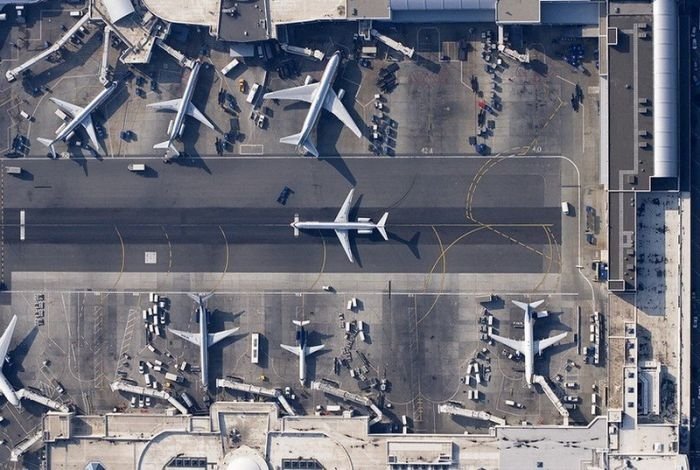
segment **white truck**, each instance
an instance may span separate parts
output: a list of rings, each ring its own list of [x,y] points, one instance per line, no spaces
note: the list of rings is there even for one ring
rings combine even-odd
[[[184,380],[180,376],[169,372],[168,371],[165,375],[166,380],[168,380],[172,382],[180,383]]]

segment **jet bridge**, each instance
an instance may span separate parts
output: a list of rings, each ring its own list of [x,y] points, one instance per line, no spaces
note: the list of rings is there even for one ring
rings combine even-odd
[[[28,389],[21,389],[16,392],[17,397],[21,399],[27,399],[43,405],[51,409],[65,413],[69,413],[70,409],[65,405],[57,401],[51,399],[47,397],[41,395]]]
[[[225,379],[216,379],[216,386],[219,387],[238,391],[277,399],[281,405],[290,416],[296,416],[296,413],[284,396],[279,390],[266,388],[244,383],[236,382]]]
[[[65,35],[48,48],[22,64],[6,72],[6,79],[10,82],[14,81],[23,71],[29,68],[57,51],[69,41],[70,37],[74,35],[78,30],[90,20],[90,14],[85,14],[67,31]]]
[[[112,391],[122,391],[139,395],[143,395],[166,400],[184,415],[189,414],[189,410],[170,394],[166,392],[144,387],[133,385],[119,381],[116,381],[109,385]]]
[[[502,418],[493,415],[485,411],[477,411],[460,407],[450,404],[442,404],[438,406],[438,412],[442,414],[447,414],[466,417],[468,418],[492,422],[497,425],[506,426],[506,420]]]
[[[381,411],[369,398],[350,392],[341,389],[327,384],[323,382],[315,381],[311,381],[311,389],[315,390],[319,390],[325,393],[342,399],[343,400],[355,403],[369,408],[376,416],[370,421],[370,425],[378,423],[382,420],[383,414]]]

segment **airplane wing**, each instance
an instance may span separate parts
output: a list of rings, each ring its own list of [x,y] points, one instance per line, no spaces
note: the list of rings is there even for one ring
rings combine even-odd
[[[538,354],[540,354],[547,348],[555,344],[563,339],[567,336],[567,332],[548,338],[534,342],[534,349],[538,351]]]
[[[215,333],[208,333],[208,346],[211,346],[222,340],[227,337],[231,336],[240,329],[237,327],[234,328]]]
[[[5,331],[0,339],[0,360],[4,361],[5,356],[6,357],[17,320],[17,316],[15,315],[7,327]],[[1,364],[0,367],[1,370]]]
[[[50,99],[57,107],[71,116],[74,117],[84,110],[83,108],[64,101],[57,98],[51,97]]]
[[[343,104],[336,94],[333,89],[329,89],[323,104],[324,108],[335,115],[339,119],[358,137],[363,137],[361,132]]]
[[[197,334],[173,329],[169,329],[170,332],[190,342],[199,346],[201,346],[200,340],[200,336]]]
[[[298,356],[299,356],[299,348],[294,346],[290,346],[282,344],[279,346],[284,349]]]
[[[179,97],[178,99],[148,104],[147,106],[155,109],[159,111],[163,110],[177,112],[180,105],[181,100]]]
[[[83,119],[80,123],[85,129],[92,143],[96,150],[101,151],[101,147],[100,146],[97,138],[95,129],[90,115],[88,113]]]
[[[337,236],[350,261],[350,262],[354,262],[349,240],[348,230],[334,230]]]
[[[195,106],[190,102],[187,107],[186,111],[188,115],[194,118],[214,131],[214,126]]]
[[[334,221],[343,223],[348,222],[348,217],[354,193],[354,188],[350,190],[350,191],[336,217]]]
[[[311,84],[266,93],[263,97],[263,99],[272,99],[293,100],[304,101],[310,103],[313,101],[314,95],[319,86],[319,82]]]
[[[311,355],[317,352],[322,350],[324,347],[323,343],[322,345],[308,347],[306,355]]]
[[[496,341],[519,352],[525,356],[526,353],[524,346],[524,342],[503,337],[495,334],[491,334],[490,337]]]

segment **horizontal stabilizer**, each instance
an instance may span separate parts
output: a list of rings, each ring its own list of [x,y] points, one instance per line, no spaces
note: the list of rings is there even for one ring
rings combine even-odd
[[[299,146],[301,143],[302,133],[298,133],[293,135],[287,136],[280,139],[281,144],[282,143]]]
[[[187,295],[194,301],[198,303],[205,303],[214,295],[211,293],[207,294],[199,293],[188,293]]]
[[[293,324],[297,325],[298,326],[305,326],[309,324],[310,324],[310,320],[305,320],[301,321],[297,320],[293,320]]]
[[[290,352],[298,356],[300,355],[300,351],[299,347],[295,346],[292,346],[281,344],[281,348]]]
[[[311,143],[311,142],[308,138],[301,143],[301,147],[308,153],[314,156],[314,157],[318,158],[320,154],[319,153],[315,146]]]
[[[215,333],[208,333],[208,346],[211,346],[226,338],[231,336],[236,333],[239,329],[238,327],[234,328]]]
[[[540,305],[544,303],[544,299],[538,301],[527,304],[529,303],[527,303],[513,300],[513,304],[525,311],[528,311],[528,309],[533,310],[540,306]]]
[[[171,143],[171,141],[163,141],[165,142],[158,143],[153,146],[154,149],[166,149],[170,147]]]
[[[388,236],[385,229],[385,225],[388,217],[388,212],[386,212],[381,218],[377,224],[376,227],[384,239],[384,240],[388,240]]]
[[[37,142],[38,141],[44,145],[44,146],[49,147],[53,145],[54,141],[53,141],[50,139],[42,138],[41,137],[37,138]]]

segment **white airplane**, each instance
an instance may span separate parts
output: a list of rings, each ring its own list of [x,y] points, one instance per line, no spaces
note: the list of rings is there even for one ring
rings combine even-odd
[[[0,339],[0,359],[4,364],[4,359],[7,355],[13,333],[17,320],[17,316],[15,315],[8,326]],[[0,393],[6,398],[8,402],[15,406],[19,406],[19,399],[15,391],[12,386],[7,380],[3,374],[0,365]]]
[[[308,221],[300,221],[297,213],[295,214],[294,221],[290,224],[294,229],[294,236],[298,238],[300,230],[334,230],[350,261],[354,262],[349,240],[349,230],[355,230],[360,234],[371,234],[376,228],[384,239],[389,240],[385,230],[385,226],[388,216],[386,211],[377,223],[373,223],[370,218],[358,218],[356,222],[350,222],[348,218],[355,188],[351,189],[334,221],[330,222]]]
[[[514,304],[524,310],[524,340],[520,341],[507,338],[494,334],[489,335],[494,340],[519,352],[524,356],[525,362],[525,376],[528,387],[531,387],[534,374],[534,354],[541,354],[544,350],[565,338],[568,333],[563,333],[546,339],[535,341],[533,336],[534,320],[538,318],[543,318],[547,316],[547,312],[536,312],[535,309],[545,301],[541,300],[529,304],[517,301],[513,301]]]
[[[170,121],[168,129],[168,140],[154,145],[153,149],[166,149],[165,159],[167,160],[179,156],[179,153],[173,144],[173,141],[181,136],[184,130],[184,126],[185,116],[188,115],[196,119],[214,131],[214,126],[191,102],[199,71],[202,65],[200,61],[196,61],[194,66],[189,76],[182,98],[150,104],[147,106],[159,110],[177,112],[174,120]]]
[[[308,325],[311,321],[307,320],[301,321],[293,320],[293,323],[299,327],[296,333],[296,346],[292,346],[281,344],[280,346],[284,349],[298,356],[299,358],[299,380],[302,386],[305,386],[306,374],[306,357],[315,353],[323,349],[325,345],[312,346],[308,346],[307,341],[308,337],[304,326]]]
[[[340,53],[336,52],[329,61],[319,82],[311,83],[308,76],[305,85],[287,89],[266,93],[262,99],[276,99],[304,101],[311,104],[300,133],[284,137],[279,142],[294,145],[318,158],[320,154],[311,142],[309,137],[321,114],[321,110],[325,109],[333,114],[345,124],[357,137],[362,138],[362,133],[342,103],[345,91],[341,89],[337,96],[332,87],[341,59]]]
[[[114,91],[117,88],[118,82],[112,82],[109,87],[102,91],[87,105],[84,108],[53,97],[49,99],[61,110],[71,117],[71,122],[64,124],[56,131],[56,137],[52,139],[48,139],[39,137],[37,140],[44,145],[50,148],[54,159],[56,155],[54,144],[60,141],[66,141],[77,127],[80,125],[85,129],[93,145],[97,151],[101,152],[102,150],[99,144],[94,126],[91,117],[91,113],[107,99]]]
[[[234,334],[240,328],[234,328],[215,333],[208,333],[209,312],[206,307],[206,301],[210,298],[212,294],[205,295],[199,294],[188,294],[197,304],[197,312],[199,324],[199,333],[193,333],[168,328],[170,332],[200,347],[200,364],[202,385],[205,390],[208,388],[208,348],[222,340]]]

